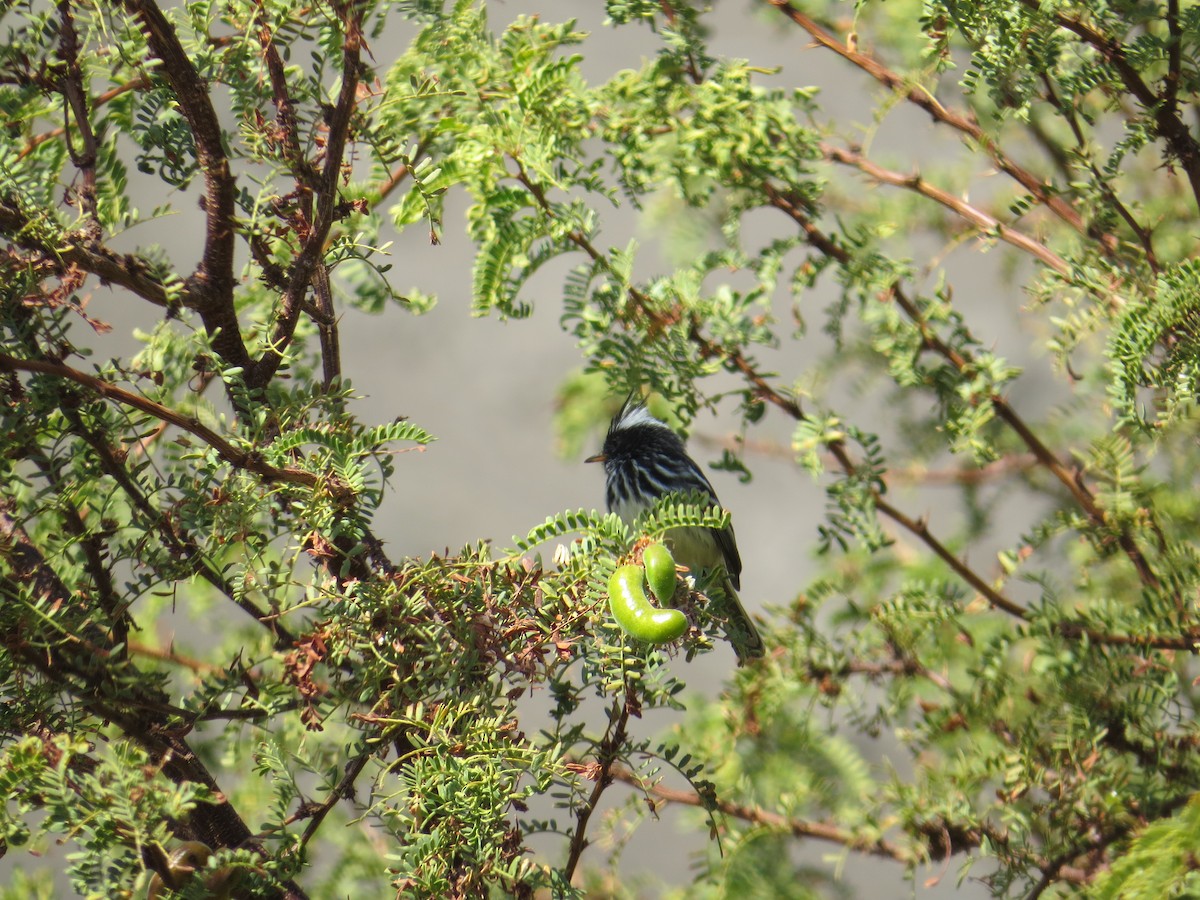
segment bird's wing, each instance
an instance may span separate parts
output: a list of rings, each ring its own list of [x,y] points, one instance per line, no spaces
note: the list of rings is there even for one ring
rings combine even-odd
[[[743,569],[732,526],[722,529],[711,529],[722,555],[726,572],[730,581],[735,589],[740,589],[740,574]]]
[[[740,589],[740,574],[742,570],[742,564],[732,525],[724,529],[711,529],[721,554],[727,574],[735,589]],[[720,502],[711,484],[701,468],[690,457],[686,457],[687,463],[687,473],[692,483],[691,488],[702,493],[706,493],[713,503],[720,507]]]

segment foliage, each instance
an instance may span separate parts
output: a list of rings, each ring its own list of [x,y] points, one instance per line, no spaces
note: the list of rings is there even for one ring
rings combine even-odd
[[[812,88],[711,48],[708,4],[680,0],[607,0],[607,29],[650,29],[660,48],[638,68],[589,81],[581,64],[599,49],[576,24],[524,16],[497,28],[480,2],[386,2],[5,3],[0,58],[0,293],[0,737],[0,850],[13,854],[66,844],[66,876],[81,896],[143,896],[154,878],[191,897],[226,879],[240,895],[477,897],[632,893],[604,871],[597,832],[619,850],[665,806],[687,807],[711,842],[687,896],[848,896],[839,868],[798,863],[791,851],[808,840],[891,861],[910,880],[954,864],[998,895],[1180,896],[1194,891],[1200,734],[1195,723],[1200,578],[1193,459],[1200,336],[1195,238],[1200,146],[1189,117],[1200,92],[1200,9],[1175,3],[910,0],[812,8],[787,0],[746,0],[747,18],[875,84],[876,119],[863,136]],[[744,441],[717,464],[750,478],[764,421],[782,417],[793,437],[786,454],[826,489],[825,522],[811,535],[823,571],[769,616],[767,659],[731,674],[719,699],[684,696],[688,664],[720,640],[721,618],[694,589],[683,605],[692,627],[665,651],[629,642],[608,617],[604,581],[646,538],[680,525],[724,526],[727,514],[674,497],[634,526],[585,510],[552,514],[502,553],[482,544],[429,560],[388,558],[373,517],[407,475],[396,450],[434,440],[416,422],[360,422],[341,364],[338,314],[348,304],[380,317],[433,305],[427,285],[400,292],[384,256],[394,235],[415,227],[440,240],[448,194],[466,198],[476,315],[555,315],[577,342],[586,372],[565,386],[564,444],[576,448],[605,415],[599,394],[654,393],[683,431],[717,405],[737,411]],[[953,285],[948,256],[1001,256],[1012,290],[988,303],[1020,314],[1052,372]],[[93,294],[158,310],[137,354],[109,359],[95,351]],[[901,109],[962,146],[916,170],[879,135]],[[657,220],[682,251],[664,272],[629,233],[600,238],[604,216],[620,205]],[[203,235],[190,272],[144,238],[147,223]],[[770,372],[763,361],[803,338],[826,348],[808,371]],[[172,612],[197,624],[195,646],[158,644],[155,624]],[[530,288],[554,264],[569,267],[558,310]],[[684,713],[668,735],[644,736],[635,721],[654,708]],[[999,496],[1020,502],[1019,537],[994,528]],[[175,871],[182,841],[208,845],[203,871]],[[5,895],[48,896],[47,879],[24,873]],[[856,409],[853,387],[883,397],[884,421]],[[149,178],[166,203],[141,211],[132,184]],[[593,814],[618,791],[628,800],[606,822]],[[395,60],[376,51],[414,33]]]

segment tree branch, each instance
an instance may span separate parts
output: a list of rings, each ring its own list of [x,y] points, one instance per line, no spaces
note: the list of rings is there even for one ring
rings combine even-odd
[[[1139,223],[1095,165],[1086,149],[1087,142],[1079,122],[1075,109],[1060,98],[1047,73],[1043,71],[1040,76],[1046,91],[1046,98],[1068,123],[1075,138],[1079,157],[1086,159],[1089,170],[1092,174],[1095,186],[1101,191],[1138,239],[1141,244],[1148,263],[1153,271],[1158,272],[1160,267],[1153,247],[1152,229]]]
[[[1071,269],[1064,260],[1044,245],[958,197],[933,185],[918,174],[907,176],[880,166],[866,158],[858,151],[837,147],[821,141],[819,145],[826,159],[856,168],[877,182],[908,189],[937,202],[989,235],[994,236],[1035,257],[1061,275],[1067,275]]]
[[[1179,0],[1167,0],[1167,20],[1169,37],[1168,48],[1168,72],[1164,79],[1165,89],[1164,101],[1167,114],[1173,118],[1178,118],[1179,114],[1178,94],[1182,78],[1182,47],[1183,35],[1180,17],[1180,7]]]
[[[833,51],[929,114],[934,120],[958,130],[980,146],[998,168],[1014,179],[1039,202],[1079,233],[1088,235],[1088,230],[1080,215],[1045,181],[1014,161],[997,146],[972,117],[945,107],[927,91],[915,86],[868,54],[863,53],[837,38],[788,0],[764,0],[809,34],[819,46]],[[1113,255],[1119,243],[1115,235],[1103,234],[1096,236],[1107,255]]]
[[[187,284],[177,285],[169,289],[163,281],[151,274],[152,264],[132,254],[119,255],[98,242],[81,235],[69,235],[50,232],[57,225],[47,225],[25,210],[17,197],[0,197],[0,231],[12,244],[36,255],[36,259],[20,260],[38,274],[54,273],[60,275],[73,266],[97,277],[103,285],[114,284],[124,288],[154,305],[169,309],[176,306],[196,308],[202,301]]]
[[[989,584],[977,573],[944,545],[929,531],[925,518],[913,519],[889,503],[877,492],[873,492],[876,508],[919,539],[958,576],[986,599],[991,606],[1019,619],[1027,619],[1027,612],[1023,607],[1008,598]]]
[[[237,448],[193,417],[187,416],[144,397],[63,364],[45,360],[19,359],[0,352],[0,372],[22,371],[43,374],[69,380],[122,405],[131,407],[175,426],[202,440],[230,465],[256,474],[265,481],[292,484],[312,488],[324,487],[340,499],[350,499],[352,490],[332,475],[323,476],[291,467],[277,467],[268,463],[256,452]]]
[[[97,214],[96,176],[97,144],[95,135],[91,127],[82,80],[82,72],[78,61],[79,45],[70,0],[59,0],[60,25],[59,58],[64,62],[64,72],[60,80],[60,87],[66,104],[64,134],[72,161],[80,173],[82,185],[77,192],[80,209],[85,221],[85,230],[89,237],[99,238],[101,229]],[[73,116],[83,147],[78,150],[71,139],[69,123]]]
[[[173,28],[154,0],[124,0],[124,6],[138,21],[147,39],[150,52],[163,63],[156,70],[169,84],[191,131],[205,184],[206,237],[201,263],[187,282],[204,301],[196,306],[215,349],[228,364],[249,370],[252,362],[244,344],[234,304],[235,181],[225,152],[220,124],[206,86],[179,41]]]
[[[900,845],[882,838],[864,838],[834,824],[789,818],[763,809],[717,799],[716,809],[728,817],[791,834],[796,837],[817,839],[842,846],[867,855],[888,859],[908,865],[919,862],[917,855]],[[623,767],[613,766],[610,772],[611,779],[625,783],[652,797],[667,803],[709,809],[709,801],[696,792],[671,789],[658,784],[648,784],[635,773]]]
[[[344,29],[341,88],[329,121],[325,143],[323,165],[315,187],[316,199],[311,227],[292,266],[270,340],[260,359],[247,372],[247,383],[253,387],[263,387],[275,373],[292,338],[304,296],[311,286],[316,287],[319,317],[326,321],[322,333],[322,353],[327,383],[340,372],[340,360],[328,357],[337,354],[336,319],[331,304],[321,297],[321,284],[317,272],[332,225],[345,214],[337,204],[338,186],[342,173],[343,159],[357,100],[363,38],[361,30],[362,12],[358,4],[350,2],[339,6]]]
[[[618,706],[614,705],[610,713],[608,728],[598,747],[594,765],[582,768],[586,777],[594,781],[594,787],[588,799],[576,814],[576,824],[571,839],[566,863],[564,869],[564,877],[569,882],[573,877],[583,851],[588,844],[586,836],[587,826],[604,792],[613,781],[617,754],[626,739],[626,730],[630,713],[630,699],[628,695]]]
[[[946,677],[927,668],[915,659],[897,653],[893,644],[891,657],[880,660],[853,658],[845,659],[836,665],[822,665],[809,658],[802,661],[803,672],[809,679],[818,683],[818,688],[824,693],[841,691],[835,683],[830,687],[830,679],[844,679],[853,675],[860,675],[874,681],[887,677],[907,676],[924,678],[942,690],[954,693],[953,685]]]
[[[148,77],[139,74],[125,83],[112,88],[96,96],[92,101],[93,108],[101,106],[129,91],[144,90],[150,86],[150,81]],[[39,134],[31,138],[18,155],[17,159],[24,159],[39,146],[47,141],[56,139],[65,135],[67,128],[60,127]]]
[[[1168,22],[1172,38],[1168,52],[1169,60],[1165,96],[1159,96],[1145,81],[1130,61],[1121,42],[1083,22],[1058,11],[1048,14],[1042,10],[1039,0],[1019,0],[1037,19],[1048,20],[1073,33],[1099,52],[1102,57],[1116,72],[1127,89],[1153,118],[1159,135],[1167,144],[1168,158],[1179,161],[1187,175],[1196,202],[1200,205],[1200,144],[1179,116],[1176,91],[1178,82],[1180,44],[1177,0],[1173,24],[1169,12]]]
[[[343,776],[338,783],[331,791],[324,802],[316,806],[307,805],[294,817],[293,822],[305,818],[310,819],[299,842],[299,849],[306,847],[319,828],[330,811],[342,800],[352,796],[354,783],[365,768],[373,753],[363,752],[346,764]]]

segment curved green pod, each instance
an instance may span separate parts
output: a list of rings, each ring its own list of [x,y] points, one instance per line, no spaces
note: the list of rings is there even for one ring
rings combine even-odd
[[[662,610],[651,605],[644,591],[645,571],[641,566],[627,565],[618,568],[608,580],[610,608],[617,623],[625,633],[636,639],[656,644],[668,643],[680,637],[687,628],[687,617],[679,610]]]
[[[647,575],[647,580],[652,592],[660,604],[669,604],[674,595],[677,583],[676,566],[674,558],[668,548],[663,543],[656,543],[646,546],[643,552],[643,562]]]

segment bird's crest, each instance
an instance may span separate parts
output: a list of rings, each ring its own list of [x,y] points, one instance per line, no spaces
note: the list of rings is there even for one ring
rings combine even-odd
[[[652,416],[643,402],[631,396],[624,404],[612,421],[609,430],[610,434],[622,430],[642,425],[646,425],[655,427],[668,428],[666,424]]]

